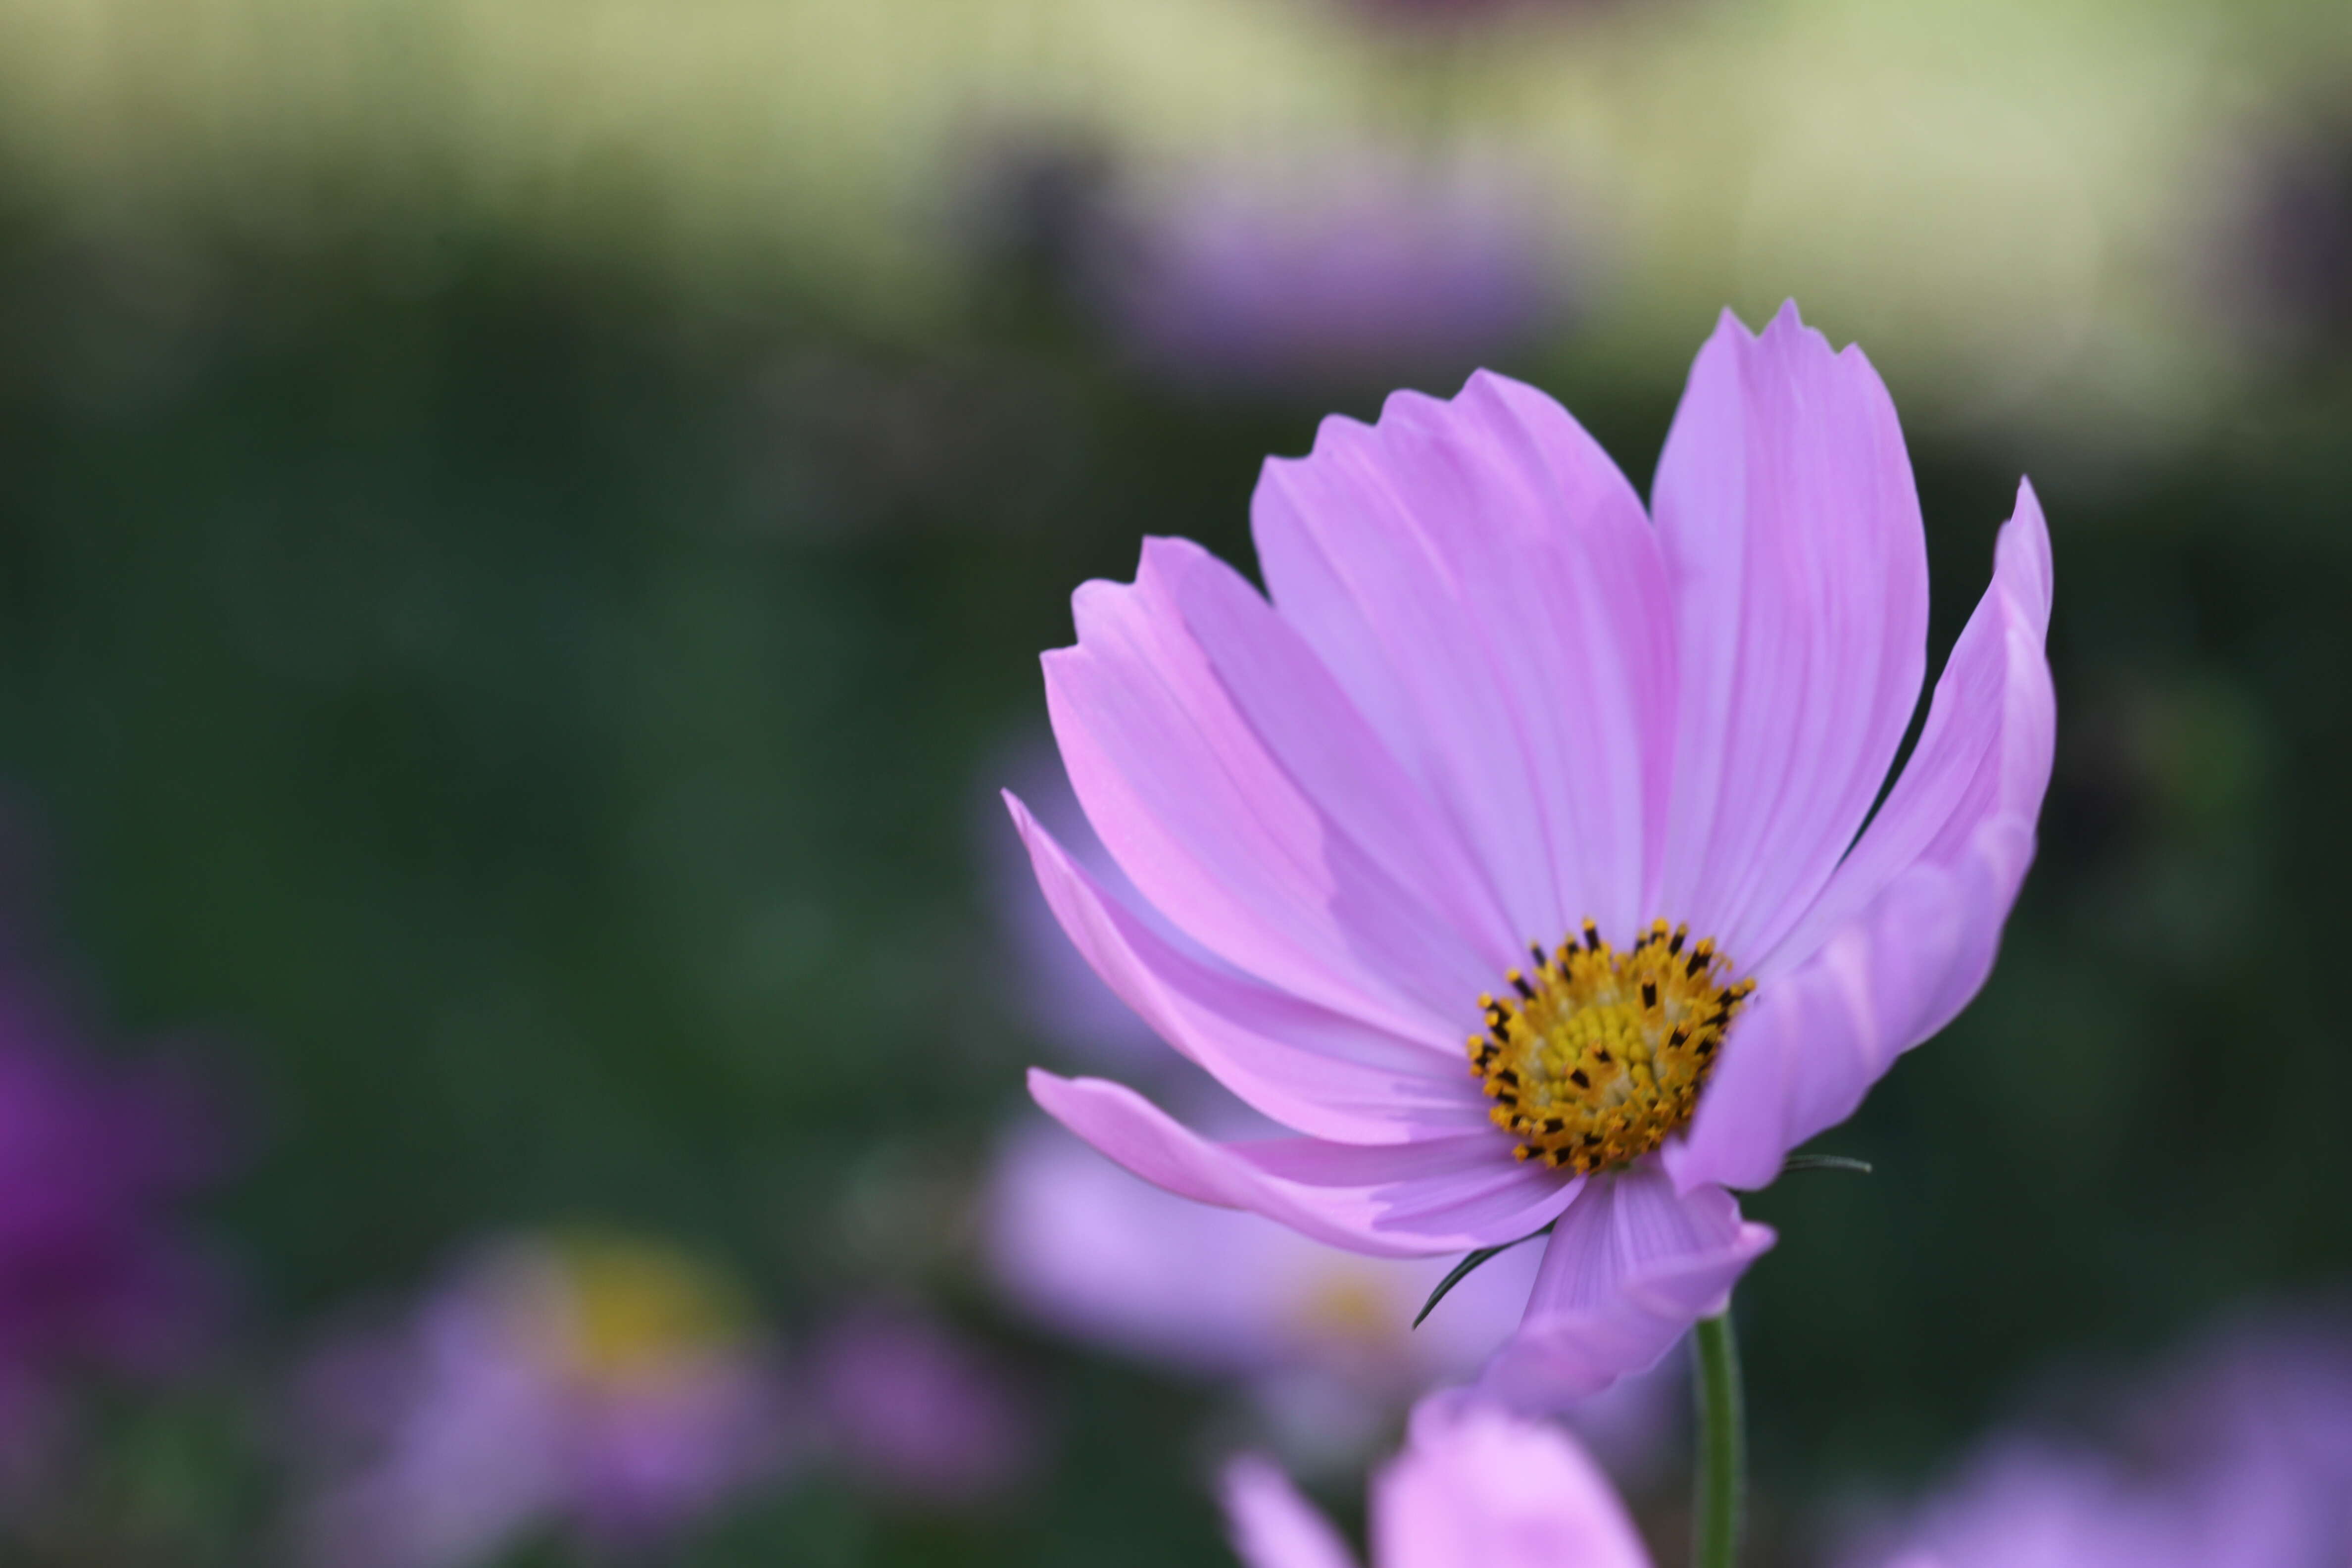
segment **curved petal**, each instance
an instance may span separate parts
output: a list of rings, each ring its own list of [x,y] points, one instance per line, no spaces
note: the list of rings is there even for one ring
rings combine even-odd
[[[1842,929],[1802,967],[1763,988],[1736,1026],[1684,1140],[1662,1151],[1667,1165],[1685,1190],[1717,1183],[1743,1189],[1767,1186],[1778,1174],[1787,1152],[1849,1116],[1901,1051],[1937,1032],[1973,996],[1990,970],[2002,925],[2032,851],[2032,824],[2013,816],[1983,822],[1957,866],[1916,863],[1885,889],[1861,917]]]
[[[1979,826],[1997,816],[2035,821],[2050,779],[2054,747],[2055,698],[2044,646],[2053,601],[2052,552],[2043,515],[2030,484],[2021,480],[2012,518],[2000,531],[1992,579],[1948,658],[1919,742],[1879,812],[1800,924],[1757,968],[1768,983],[1773,971],[1801,964],[1834,931],[1855,917],[1899,874],[1919,860],[1956,860]]]
[[[1758,338],[1727,312],[1697,359],[1662,456],[1653,501],[1673,590],[1678,679],[1674,778],[1656,911],[1689,922],[1745,963],[1771,949],[1818,893],[1870,811],[1918,700],[1924,670],[1928,595],[1924,531],[1902,432],[1885,389],[1858,347],[1836,353],[1788,304]]]
[[[1331,1523],[1302,1497],[1280,1469],[1263,1458],[1246,1456],[1231,1463],[1223,1472],[1221,1492],[1233,1549],[1246,1568],[1355,1568],[1355,1559]]]
[[[1982,984],[2033,851],[2033,827],[2051,773],[2056,705],[2043,646],[2053,596],[2048,532],[2031,486],[2021,486],[2015,515],[2000,534],[1993,580],[1952,651],[1917,748],[1885,805],[1816,904],[1770,960],[1754,1004],[1735,1026],[1685,1141],[1664,1152],[1679,1183],[1760,1187],[1774,1179],[1788,1151],[1848,1117],[1896,1056],[1941,1029]]]
[[[1717,1186],[1677,1194],[1671,1178],[1654,1164],[1640,1164],[1612,1176],[1593,1179],[1555,1226],[1520,1331],[1490,1363],[1479,1384],[1487,1394],[1524,1409],[1555,1408],[1599,1394],[1620,1378],[1654,1364],[1697,1319],[1720,1311],[1740,1273],[1778,1239],[1770,1227],[1744,1221],[1731,1195]]]
[[[1232,570],[1185,541],[1148,540],[1134,584],[1087,583],[1073,596],[1078,644],[1045,656],[1049,713],[1073,786],[1102,841],[1145,897],[1185,933],[1224,959],[1302,998],[1454,1049],[1457,1030],[1475,1020],[1475,996],[1496,982],[1490,952],[1510,937],[1478,885],[1468,858],[1296,633]]]
[[[1511,1155],[1512,1143],[1489,1129],[1461,1136],[1381,1146],[1359,1146],[1301,1139],[1220,1144],[1192,1132],[1129,1089],[1098,1079],[1067,1079],[1033,1068],[1028,1087],[1041,1107],[1094,1147],[1147,1181],[1194,1201],[1260,1213],[1319,1241],[1361,1252],[1399,1257],[1464,1251],[1517,1238],[1541,1227],[1572,1201],[1581,1184]]]
[[[1487,1105],[1457,1052],[1441,1053],[1268,987],[1175,944],[1099,886],[1010,794],[1007,800],[1051,909],[1072,942],[1110,988],[1171,1045],[1255,1109],[1298,1131],[1347,1143],[1392,1143],[1438,1132],[1492,1131]]]
[[[1622,931],[1635,922],[1663,824],[1674,664],[1663,561],[1637,497],[1607,456],[1559,405],[1535,389],[1482,371],[1449,403],[1406,392],[1391,396],[1376,426],[1336,416],[1323,422],[1309,457],[1267,462],[1253,501],[1254,534],[1270,594],[1396,756],[1426,789],[1477,858],[1513,925],[1493,964],[1515,963],[1526,941],[1556,942],[1589,914]]]
[[[1610,1481],[1564,1431],[1477,1402],[1443,1395],[1423,1402],[1414,1412],[1408,1447],[1377,1477],[1370,1512],[1374,1561],[1382,1568],[1647,1568],[1651,1560]]]

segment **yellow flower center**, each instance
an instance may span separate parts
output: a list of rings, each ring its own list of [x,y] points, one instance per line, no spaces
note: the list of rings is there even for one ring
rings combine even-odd
[[[1625,952],[1602,941],[1593,921],[1582,925],[1582,942],[1566,942],[1552,954],[1531,943],[1535,970],[1507,972],[1511,995],[1479,997],[1489,1032],[1468,1040],[1471,1068],[1496,1104],[1491,1119],[1519,1140],[1515,1155],[1583,1173],[1617,1169],[1651,1152],[1688,1121],[1728,1025],[1755,989],[1753,980],[1729,981],[1731,967],[1709,938],[1689,945],[1687,928],[1656,921]]]

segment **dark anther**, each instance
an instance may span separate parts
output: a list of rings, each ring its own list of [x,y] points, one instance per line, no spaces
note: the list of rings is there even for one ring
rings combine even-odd
[[[1544,967],[1549,961],[1546,952],[1540,944],[1530,942],[1528,950],[1538,969]]]
[[[1582,933],[1585,945],[1588,951],[1597,951],[1601,943],[1596,923],[1588,920],[1583,923]]]
[[[1686,964],[1686,977],[1696,979],[1705,971],[1707,962],[1707,955],[1695,951]]]
[[[1686,936],[1686,930],[1678,927],[1668,942],[1669,954],[1679,954]]]
[[[1580,1088],[1588,1089],[1591,1088],[1589,1077],[1580,1067],[1571,1070],[1569,1076],[1571,1081],[1575,1082]]]
[[[1519,1082],[1518,1076],[1514,1068],[1507,1068],[1499,1070],[1495,1076],[1497,1081],[1507,1083],[1516,1088]]]
[[[1605,1047],[1596,1046],[1594,1051],[1595,1059],[1605,1066],[1612,1063],[1612,1058]]]
[[[1564,1119],[1555,1117],[1547,1119],[1542,1125],[1544,1131],[1549,1134],[1556,1134],[1565,1131],[1566,1124]]]
[[[1645,981],[1643,985],[1643,1005],[1646,1009],[1654,1009],[1658,1005],[1658,995],[1656,984],[1653,981]]]
[[[1523,975],[1514,969],[1507,977],[1510,983],[1525,998],[1532,1000],[1535,993]]]
[[[1716,1040],[1711,1037],[1705,1037],[1698,1040],[1695,1047],[1696,1054],[1702,1058],[1709,1057],[1715,1047]]]

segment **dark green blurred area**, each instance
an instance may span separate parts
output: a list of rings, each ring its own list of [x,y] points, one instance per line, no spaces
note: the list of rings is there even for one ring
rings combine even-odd
[[[1318,408],[1165,395],[1129,376],[1033,292],[996,291],[951,333],[887,342],[833,329],[813,298],[686,300],[626,268],[497,234],[447,235],[426,274],[347,250],[71,239],[24,210],[0,233],[0,772],[50,859],[58,925],[125,1034],[195,1029],[246,1077],[256,1153],[215,1218],[248,1288],[241,1367],[263,1376],[317,1317],[365,1294],[407,1289],[472,1235],[586,1217],[683,1237],[741,1273],[787,1332],[872,1286],[925,1289],[1039,1379],[1056,1420],[1048,1474],[1015,1501],[971,1516],[907,1514],[811,1480],[730,1517],[679,1561],[699,1564],[1221,1563],[1195,1392],[1055,1344],[1000,1317],[973,1280],[966,1200],[1035,1050],[1004,998],[992,893],[981,876],[992,769],[1044,719],[1034,655],[1067,640],[1070,588],[1131,571],[1139,535],[1181,532],[1246,563],[1248,495],[1264,455],[1306,449]],[[2343,803],[2352,569],[2332,395],[2308,385],[2157,457],[2126,460],[1912,433],[1933,550],[1937,662],[1982,587],[2020,466],[2032,466],[2056,539],[2061,750],[2038,864],[1988,991],[1821,1146],[1875,1162],[1874,1177],[1795,1177],[1753,1203],[1783,1238],[1740,1290],[1766,1523],[1790,1546],[1812,1500],[1854,1477],[1918,1475],[2054,1365],[2143,1355],[2245,1297],[2340,1282],[2352,1269],[2336,915],[2352,868]],[[268,1439],[206,1397],[121,1418],[119,1474],[92,1510],[123,1519],[121,1561],[244,1562],[269,1527]],[[1644,488],[1687,360],[1663,356],[1638,384],[1580,363],[1572,344],[1511,369],[1562,396]]]

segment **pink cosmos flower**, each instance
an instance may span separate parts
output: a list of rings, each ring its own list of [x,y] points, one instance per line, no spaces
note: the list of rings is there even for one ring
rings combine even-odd
[[[1482,372],[1451,402],[1398,393],[1375,426],[1328,418],[1307,458],[1268,462],[1254,500],[1254,535],[1271,597],[1188,542],[1148,540],[1133,584],[1087,584],[1074,598],[1078,644],[1044,658],[1049,708],[1065,765],[1092,826],[1165,928],[1086,872],[1008,795],[1055,916],[1097,972],[1163,1038],[1296,1137],[1224,1143],[1203,1137],[1118,1084],[1032,1070],[1036,1100],[1105,1154],[1183,1197],[1264,1213],[1322,1241],[1385,1256],[1459,1253],[1554,1226],[1519,1334],[1487,1369],[1490,1386],[1528,1403],[1578,1398],[1656,1360],[1775,1238],[1742,1217],[1729,1189],[1768,1184],[1791,1149],[1847,1116],[1897,1054],[1938,1030],[1981,985],[2028,862],[2052,754],[2055,706],[2042,645],[2052,595],[2048,538],[2030,486],[1999,540],[1992,584],[1953,650],[1914,753],[1873,816],[1923,682],[1927,599],[1923,524],[1892,401],[1858,349],[1836,353],[1788,306],[1759,338],[1727,315],[1698,357],[1659,466],[1653,521],[1617,468],[1565,411],[1532,388]]]
[[[1406,1450],[1373,1479],[1370,1501],[1370,1554],[1376,1568],[1649,1568],[1651,1561],[1620,1500],[1598,1469],[1562,1430],[1457,1397],[1443,1396],[1423,1403],[1413,1415]],[[1228,1468],[1223,1499],[1235,1550],[1246,1568],[1353,1568],[1355,1557],[1330,1524],[1269,1463],[1245,1458]]]

